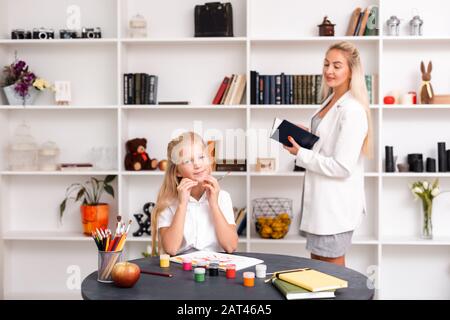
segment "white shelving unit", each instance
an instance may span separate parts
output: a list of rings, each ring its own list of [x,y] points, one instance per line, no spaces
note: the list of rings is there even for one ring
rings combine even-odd
[[[81,280],[97,268],[96,251],[91,239],[82,235],[78,205],[70,207],[61,225],[58,218],[58,207],[67,186],[88,176],[118,175],[115,185],[116,199],[106,199],[111,205],[111,226],[119,213],[127,220],[140,211],[145,202],[154,201],[163,176],[161,171],[127,172],[123,166],[125,140],[137,137],[147,137],[149,155],[164,160],[167,142],[176,130],[198,130],[206,139],[226,135],[228,129],[253,133],[236,141],[244,144],[250,171],[233,173],[221,182],[222,188],[230,192],[235,206],[251,208],[252,198],[278,196],[293,198],[294,217],[288,236],[278,240],[262,239],[256,233],[250,209],[248,213],[247,233],[239,239],[239,251],[268,252],[309,257],[304,240],[298,233],[301,189],[304,173],[293,171],[294,159],[275,143],[268,143],[263,130],[269,129],[275,116],[306,124],[318,105],[251,105],[248,93],[242,106],[213,106],[211,102],[223,77],[235,73],[246,73],[249,79],[251,69],[266,74],[320,74],[325,51],[330,44],[342,40],[354,42],[360,50],[366,73],[379,75],[378,96],[371,107],[375,140],[375,158],[366,162],[366,193],[368,213],[361,226],[356,230],[352,247],[347,257],[347,265],[375,280],[378,298],[449,298],[450,229],[449,198],[444,195],[436,200],[434,207],[434,241],[419,240],[420,207],[409,192],[408,185],[418,179],[440,178],[442,190],[450,190],[450,173],[383,173],[384,145],[392,145],[400,163],[408,153],[418,152],[435,159],[437,141],[450,143],[448,131],[450,105],[382,105],[382,97],[391,90],[418,91],[420,83],[420,60],[433,60],[432,83],[436,94],[450,92],[449,67],[450,27],[445,15],[450,7],[444,0],[431,0],[426,5],[417,0],[407,2],[379,0],[340,1],[318,0],[313,3],[291,0],[232,0],[235,38],[194,38],[193,8],[199,1],[89,0],[60,1],[41,0],[38,10],[53,13],[44,17],[33,13],[39,6],[30,0],[5,0],[0,3],[0,65],[7,65],[13,61],[15,51],[37,74],[50,80],[68,80],[72,82],[73,100],[71,106],[55,106],[51,93],[43,93],[33,106],[8,106],[4,96],[0,94],[0,226],[0,298],[81,298],[79,288],[67,285],[74,276]],[[6,151],[15,127],[24,120],[29,124],[38,143],[53,139],[61,147],[61,162],[88,161],[91,147],[108,146],[118,149],[116,168],[86,172],[9,172]],[[412,8],[417,8],[425,23],[423,37],[410,37],[404,28],[400,37],[385,36],[384,24],[378,37],[344,37],[350,15],[356,6],[365,7],[373,4],[380,7],[380,25],[392,14],[404,19],[403,24],[412,17]],[[92,40],[9,40],[9,33],[13,28],[53,27],[56,31],[65,27],[68,5],[79,7],[82,26],[101,26],[104,38]],[[144,72],[159,75],[158,100],[190,100],[190,105],[122,105],[122,74]],[[127,31],[128,18],[137,13],[143,14],[149,22],[148,39],[129,39]],[[151,243],[148,237],[128,239],[125,251],[128,259],[139,258]],[[279,169],[276,173],[259,173],[254,171],[255,156],[276,156]],[[317,26],[326,14],[336,26],[336,37],[318,37]]]

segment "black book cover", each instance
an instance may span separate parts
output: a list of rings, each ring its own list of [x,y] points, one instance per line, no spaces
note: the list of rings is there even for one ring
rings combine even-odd
[[[156,104],[153,102],[154,100],[155,77],[154,75],[150,75],[150,79],[149,96],[149,104]]]
[[[281,73],[281,104],[286,104],[285,99],[285,85],[286,87],[285,83],[286,79],[285,78],[285,74],[283,73]]]
[[[144,75],[146,76],[145,91],[145,95],[144,104],[150,104],[150,86],[151,76],[148,74]]]
[[[142,73],[140,74],[141,80],[141,92],[140,90],[141,103],[142,105],[146,104],[146,98],[145,100],[146,94],[146,90],[147,82],[146,84],[147,79],[146,75],[147,75],[146,73]]]
[[[274,105],[275,103],[276,105],[276,82],[275,75],[270,75],[270,104]]]
[[[257,96],[256,92],[257,92],[256,88],[257,88],[256,84],[257,82],[256,80],[257,76],[257,72],[255,71],[251,71],[250,74],[251,89],[250,96],[251,94],[250,100],[251,98],[251,104],[254,105],[256,104]]]
[[[154,79],[153,98],[152,104],[157,104],[158,98],[158,76],[156,75],[154,75]]]
[[[275,85],[275,103],[277,104],[281,104],[281,75],[275,75],[276,82]]]
[[[263,104],[265,105],[270,104],[270,86],[271,86],[270,82],[271,78],[270,75],[265,75],[264,78],[264,99]]]
[[[128,82],[128,78],[129,74],[124,74],[123,77],[123,101],[124,105],[127,105],[128,103],[128,86],[129,86]]]
[[[264,80],[265,76],[261,75],[259,75],[259,93],[258,104],[264,104],[264,91],[265,85]]]
[[[293,137],[296,142],[301,146],[307,149],[311,149],[314,145],[320,138],[306,130],[305,130],[286,120],[281,120],[275,117],[274,123],[272,129],[271,138],[289,147],[293,146],[288,139],[289,136]]]
[[[134,104],[140,105],[139,104],[141,103],[140,100],[141,80],[141,78],[139,73],[135,73],[134,75],[133,73],[134,87]]]

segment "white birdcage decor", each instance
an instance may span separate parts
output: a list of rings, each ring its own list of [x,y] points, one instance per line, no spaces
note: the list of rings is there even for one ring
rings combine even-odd
[[[129,34],[130,38],[146,38],[147,36],[147,23],[146,18],[139,14],[137,14],[131,18],[129,22]]]
[[[56,143],[52,141],[48,141],[43,144],[39,149],[39,169],[42,171],[57,171],[59,168],[59,159],[60,151]]]
[[[16,128],[11,144],[9,148],[9,166],[11,171],[32,171],[37,170],[38,158],[38,147],[33,136],[31,135],[30,128],[27,124],[23,123]]]

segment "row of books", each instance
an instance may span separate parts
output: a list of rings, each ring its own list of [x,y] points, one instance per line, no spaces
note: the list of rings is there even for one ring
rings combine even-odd
[[[348,287],[348,282],[346,281],[330,275],[313,269],[305,268],[300,269],[275,272],[272,278],[272,284],[285,296],[287,300],[331,298],[335,298],[335,290]]]
[[[250,92],[252,105],[267,104],[287,104],[285,105],[321,104],[322,100],[321,95],[321,89],[322,75],[318,74],[314,75],[287,75],[283,73],[276,75],[261,75],[256,71],[251,71],[251,87]],[[377,93],[376,89],[377,79],[375,75],[364,75],[369,97],[369,103],[373,105]]]
[[[251,104],[255,105],[262,104],[320,104],[320,87],[322,79],[322,75],[287,75],[283,73],[276,75],[262,75],[255,71],[251,71],[250,75],[251,77]]]
[[[233,74],[230,76],[225,76],[220,85],[213,100],[212,105],[240,105],[244,95],[246,84],[246,74]]]
[[[371,5],[364,9],[360,7],[355,8],[351,16],[347,30],[346,36],[371,36],[379,34],[378,21],[378,5]]]
[[[150,75],[145,73],[125,73],[123,81],[124,105],[150,105],[157,104],[157,98],[158,76],[154,75]]]

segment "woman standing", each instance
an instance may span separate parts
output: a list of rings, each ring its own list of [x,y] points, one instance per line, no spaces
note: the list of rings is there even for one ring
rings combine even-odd
[[[353,44],[346,42],[340,42],[333,45],[327,50],[323,65],[322,96],[325,99],[320,109],[311,118],[311,132],[320,137],[311,150],[303,148],[293,138],[289,137],[292,147],[284,146],[291,154],[296,155],[296,164],[306,169],[302,198],[302,214],[300,230],[306,233],[307,242],[306,249],[311,252],[311,258],[345,266],[345,255],[350,246],[353,232],[360,222],[365,212],[364,173],[364,156],[372,158],[372,129],[367,90],[359,52]]]

